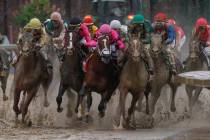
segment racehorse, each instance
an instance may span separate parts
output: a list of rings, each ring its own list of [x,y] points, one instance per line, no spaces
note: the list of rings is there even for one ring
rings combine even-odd
[[[67,89],[73,89],[78,93],[80,91],[84,77],[84,73],[82,69],[82,62],[84,55],[84,53],[81,47],[79,43],[79,37],[76,29],[68,32],[69,44],[67,48],[65,50],[64,59],[61,65],[60,70],[61,79],[59,89],[58,95],[56,99],[57,103],[57,112],[62,112],[63,108],[61,106],[62,101],[62,97]],[[69,109],[67,114],[72,114],[70,109]],[[67,94],[71,94],[73,93],[69,93]],[[71,102],[73,101],[68,101]]]
[[[110,40],[109,36],[105,35],[101,35],[97,40],[98,41],[98,45],[95,51],[92,53],[90,55],[87,59],[87,71],[85,74],[85,76],[82,87],[79,94],[79,100],[78,100],[76,112],[78,112],[78,118],[79,118],[83,117],[81,116],[82,112],[81,111],[83,99],[86,94],[87,96],[87,107],[86,118],[88,122],[90,108],[92,103],[92,99],[91,92],[92,91],[98,92],[101,96],[101,100],[99,106],[98,105],[99,115],[100,117],[104,117],[105,113],[106,105],[107,103],[110,99],[117,86],[119,83],[119,79],[120,69],[116,68],[118,67],[116,63],[112,58],[111,60],[111,47]]]
[[[16,120],[18,120],[18,116],[21,112],[22,114],[22,123],[25,123],[25,117],[27,113],[28,109],[28,107],[31,101],[36,94],[41,84],[43,86],[45,97],[44,104],[46,101],[48,88],[52,80],[52,73],[50,73],[47,69],[47,67],[44,59],[40,52],[40,48],[36,46],[32,33],[26,32],[22,35],[22,36],[19,41],[19,46],[22,53],[17,62],[15,67],[14,80],[14,100],[13,109],[16,114]],[[24,99],[21,103],[21,104],[19,109],[19,101],[21,93],[22,91],[24,95],[23,99]],[[29,121],[29,124],[31,124],[31,121]]]
[[[207,61],[207,56],[205,56],[204,51],[201,47],[199,42],[197,38],[191,38],[190,43],[190,52],[188,57],[184,63],[185,67],[185,71],[195,71],[208,70]],[[203,88],[202,87],[198,87],[187,85],[185,87],[189,100],[189,113],[192,113],[192,109],[194,105],[198,99],[199,96]]]
[[[130,126],[131,115],[134,115],[135,107],[137,101],[141,102],[144,96],[144,92],[147,86],[147,84],[149,80],[149,74],[147,70],[145,62],[141,56],[142,56],[143,43],[139,40],[140,36],[139,34],[137,35],[130,35],[128,51],[128,57],[127,61],[124,66],[121,73],[119,87],[120,96],[119,105],[118,111],[121,111],[117,114],[121,117],[118,118],[123,118],[123,120],[122,121],[118,121],[118,125],[121,125],[126,128],[135,128],[135,126]],[[128,117],[126,118],[125,114],[125,110],[126,98],[129,91],[132,95],[132,99],[131,104],[128,110]],[[148,101],[147,104],[148,106]],[[119,124],[122,123],[124,124]]]
[[[162,35],[160,34],[152,34],[152,41],[151,46],[152,52],[151,52],[154,63],[154,77],[152,81],[149,84],[148,89],[144,92],[151,92],[151,96],[150,107],[149,111],[151,115],[153,114],[155,110],[155,106],[158,99],[160,95],[162,87],[167,84],[169,85],[172,91],[172,95],[170,108],[172,112],[174,112],[176,111],[175,102],[175,97],[177,89],[180,85],[180,83],[176,82],[174,81],[176,80],[171,80],[174,78],[170,72],[169,67],[167,63],[168,60],[165,59],[167,59],[164,53],[165,53],[164,47],[162,43]],[[179,73],[183,70],[181,62],[177,59],[176,58],[176,62],[177,72]]]

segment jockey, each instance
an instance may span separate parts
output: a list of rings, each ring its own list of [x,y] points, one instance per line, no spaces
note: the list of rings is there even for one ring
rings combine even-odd
[[[186,40],[186,37],[184,32],[182,28],[175,23],[177,22],[173,19],[168,19],[167,23],[170,25],[172,25],[174,27],[176,34],[176,48],[178,49],[179,53]]]
[[[199,18],[196,22],[195,28],[193,30],[192,35],[193,39],[195,37],[197,37],[200,43],[203,47],[210,47],[210,25],[208,25],[208,21],[204,18]]]
[[[43,48],[44,44],[45,36],[42,25],[39,19],[35,18],[34,18],[32,19],[31,19],[29,23],[24,27],[23,31],[26,32],[30,32],[32,33],[34,37],[33,40],[34,40],[36,44],[35,47],[39,47],[41,48],[40,51],[41,54],[45,60],[47,67],[47,68],[52,69],[52,65],[48,58],[46,53],[44,49]],[[18,57],[17,60],[18,62]]]
[[[152,28],[150,22],[144,19],[144,16],[140,14],[135,15],[134,17],[131,21],[130,30],[129,28],[129,33],[134,34],[140,34],[140,38],[144,45],[143,44],[143,49],[144,57],[147,59],[145,59],[147,62],[149,69],[148,67],[148,72],[152,75],[153,75],[154,67],[153,59],[152,58],[150,54],[151,35]]]
[[[154,33],[162,34],[163,43],[167,44],[166,45],[165,51],[168,58],[168,60],[170,64],[170,69],[173,75],[177,73],[176,70],[175,53],[174,48],[175,50],[175,44],[176,34],[173,26],[168,24],[167,23],[167,15],[165,13],[161,13],[161,12],[157,14],[156,14],[154,18],[154,23],[152,24]]]
[[[113,30],[117,31],[117,32],[122,40],[123,40],[124,44],[126,42],[128,42],[127,30],[124,30],[125,26],[124,28],[123,26],[119,20],[113,20],[110,22],[110,26]]]
[[[67,48],[69,44],[69,34],[67,34],[71,31],[76,31],[78,34],[80,39],[79,41],[80,45],[85,46],[85,48],[97,47],[96,46],[97,43],[93,40],[91,38],[88,28],[85,24],[82,24],[82,22],[80,18],[74,17],[71,19],[70,19],[69,23],[68,28],[65,29],[65,34],[64,38],[63,43],[64,48]]]
[[[44,43],[44,35],[45,37],[41,22],[39,19],[35,18],[31,19],[30,21],[23,29],[24,32],[32,32],[35,42],[37,42],[39,44],[43,45]]]
[[[44,23],[45,31],[47,36],[51,38],[52,38],[53,42],[57,44],[59,44],[63,41],[64,35],[65,25],[59,12],[53,12],[50,17],[50,19],[47,19]]]
[[[88,15],[84,17],[83,20],[83,24],[84,24],[88,27],[91,37],[94,38],[96,33],[98,29],[98,27],[94,24],[94,20],[92,16],[90,15]]]
[[[100,28],[96,34],[96,38],[94,39],[96,39],[102,35],[108,35],[110,39],[111,43],[111,51],[112,51],[111,53],[113,58],[116,59],[117,59],[117,50],[124,50],[125,48],[125,46],[123,42],[118,34],[115,30],[111,29],[110,25],[106,24],[103,24]]]

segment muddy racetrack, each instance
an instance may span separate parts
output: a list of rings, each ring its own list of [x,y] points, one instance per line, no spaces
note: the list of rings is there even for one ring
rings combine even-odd
[[[73,111],[75,106],[75,100],[73,97],[69,98],[66,93],[63,97],[63,101],[62,105],[65,110],[61,113],[57,113],[56,97],[58,92],[59,80],[60,82],[59,72],[57,69],[59,66],[57,59],[54,63],[54,77],[48,94],[50,105],[47,109],[43,107],[44,96],[41,87],[36,97],[30,105],[28,115],[31,119],[33,124],[31,128],[17,125],[14,124],[15,114],[12,109],[13,101],[12,87],[13,79],[13,74],[10,75],[7,86],[7,95],[9,96],[9,100],[5,102],[2,101],[2,94],[0,94],[0,139],[50,139],[89,140],[95,140],[99,139],[104,140],[121,140],[127,139],[131,140],[142,139],[180,139],[205,138],[210,138],[210,95],[208,90],[203,90],[198,102],[193,111],[193,115],[189,118],[187,113],[188,107],[188,100],[183,86],[179,88],[176,98],[176,104],[177,110],[174,114],[169,111],[170,91],[166,87],[161,95],[156,107],[155,120],[155,127],[152,129],[141,129],[144,128],[150,128],[150,122],[148,117],[141,113],[136,113],[136,116],[138,129],[134,131],[118,130],[114,130],[112,120],[115,114],[115,110],[118,102],[118,95],[114,95],[107,107],[106,116],[102,119],[98,118],[97,106],[100,100],[100,96],[93,92],[93,105],[91,111],[93,121],[88,124],[84,122],[77,121],[75,114]],[[72,114],[68,112],[68,108],[72,110]]]

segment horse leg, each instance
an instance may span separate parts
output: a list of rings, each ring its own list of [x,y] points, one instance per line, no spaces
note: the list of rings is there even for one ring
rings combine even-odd
[[[157,88],[153,88],[151,94],[150,110],[149,113],[150,111],[150,115],[153,115],[155,111],[155,106],[159,97],[160,97],[161,89],[161,87],[155,87]]]
[[[16,115],[16,122],[18,120],[18,116],[21,112],[18,106],[20,98],[21,91],[16,88],[15,87],[14,98],[13,109]]]
[[[144,93],[146,100],[146,114],[149,114],[149,94],[151,91],[151,87],[149,83],[148,83],[144,92]],[[141,109],[142,105],[142,104],[141,100],[143,99],[139,99],[137,106],[137,110],[140,112],[141,112],[142,108]]]
[[[192,111],[192,101],[193,87],[191,86],[186,86],[185,89],[188,96],[188,100],[189,104],[188,102],[189,108],[189,112],[191,115]]]
[[[57,112],[59,112],[59,113],[63,111],[63,108],[61,107],[62,99],[63,94],[64,96],[65,91],[68,87],[69,86],[64,86],[61,82],[59,89],[58,96],[56,97],[57,107]]]
[[[23,94],[23,96],[21,100],[20,107],[21,112],[22,112],[25,101],[26,95],[26,91],[24,91]]]
[[[3,101],[9,100],[8,99],[8,97],[6,95],[6,89],[7,79],[7,75],[6,77],[2,77],[1,80],[1,86],[3,93]]]
[[[25,117],[28,111],[28,107],[31,101],[36,94],[38,90],[37,86],[36,88],[33,89],[27,92],[27,96],[25,102],[23,106],[22,113],[22,123],[26,122],[25,121]],[[31,123],[30,121],[29,123]]]
[[[76,106],[75,111],[77,114],[78,119],[82,119],[82,115],[84,110],[83,107],[82,102],[83,104],[83,99],[85,95],[86,89],[86,83],[83,83],[83,84],[80,91],[78,95],[77,105]]]
[[[171,100],[171,104],[170,108],[172,112],[175,112],[176,110],[175,103],[175,99],[177,88],[177,86],[175,85],[170,85],[172,92]]]
[[[85,115],[86,117],[86,121],[89,122],[90,116],[90,112],[89,114],[92,103],[92,97],[91,92],[88,92],[87,97],[87,110]]]
[[[47,93],[49,88],[49,83],[47,82],[45,83],[42,84],[42,85],[44,92],[44,100],[43,105],[44,107],[48,107],[50,105],[48,99]]]
[[[199,87],[195,89],[194,96],[192,98],[192,108],[198,100],[200,94],[202,90],[202,88],[199,88]]]
[[[66,116],[68,117],[72,117],[73,113],[72,110],[73,104],[75,100],[75,95],[71,90],[69,87],[67,90],[68,103],[67,104],[67,112]]]
[[[134,115],[134,112],[136,104],[140,97],[140,99],[143,99],[143,95],[145,95],[143,93],[137,94],[139,93],[132,93],[132,97],[133,95],[132,99],[131,104],[128,110],[128,116],[126,122],[126,126],[127,124],[128,128],[132,128],[135,129],[135,126],[132,126],[130,125],[131,115]]]
[[[126,98],[128,93],[128,89],[123,87],[122,86],[119,90],[120,93],[119,106],[118,108],[120,112],[119,113],[119,117],[120,121],[119,122],[119,126],[120,128],[124,128],[126,125],[126,120],[125,122],[126,118],[125,112]]]
[[[102,119],[105,115],[105,107],[106,109],[105,102],[105,95],[103,95],[106,93],[101,94],[101,100],[98,107],[99,115]]]

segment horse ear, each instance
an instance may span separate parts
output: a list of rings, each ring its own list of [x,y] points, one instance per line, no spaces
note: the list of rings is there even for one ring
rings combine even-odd
[[[23,28],[19,28],[19,33],[23,34],[21,33],[23,33]]]

